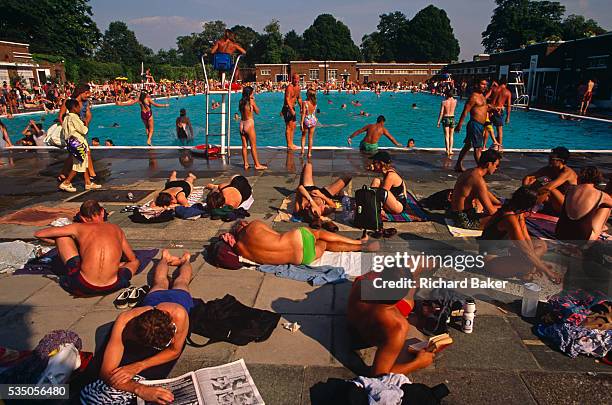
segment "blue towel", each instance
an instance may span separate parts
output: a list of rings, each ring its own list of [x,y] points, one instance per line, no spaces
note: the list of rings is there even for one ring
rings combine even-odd
[[[260,272],[268,273],[272,273],[279,277],[287,278],[299,281],[305,281],[312,285],[322,285],[328,283],[335,283],[342,282],[348,278],[343,267],[324,266],[318,266],[314,267],[306,265],[262,265],[258,268]]]
[[[197,203],[189,207],[179,206],[175,207],[175,216],[181,219],[186,219],[201,216],[206,213],[205,207],[201,203]]]

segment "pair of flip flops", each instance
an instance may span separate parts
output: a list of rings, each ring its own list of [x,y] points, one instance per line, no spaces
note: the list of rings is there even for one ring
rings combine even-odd
[[[321,219],[317,218],[310,223],[310,227],[313,229],[319,229],[323,228],[325,230],[335,233],[339,231],[339,230],[338,226],[331,221],[327,221],[323,222]]]
[[[380,230],[376,231],[368,232],[368,235],[375,239],[385,238],[389,238],[397,234],[397,230],[394,228],[387,228]]]
[[[117,309],[123,309],[132,308],[139,304],[147,294],[150,290],[150,286],[146,285],[140,287],[136,287],[132,286],[125,289],[121,292],[113,302]]]

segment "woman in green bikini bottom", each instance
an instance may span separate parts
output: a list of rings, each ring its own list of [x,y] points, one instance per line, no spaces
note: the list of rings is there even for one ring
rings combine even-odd
[[[238,221],[232,228],[230,232],[222,235],[222,239],[230,245],[236,253],[244,258],[257,263],[278,265],[283,264],[309,264],[321,257],[324,251],[344,252],[349,251],[376,250],[378,246],[375,242],[367,242],[367,238],[354,240],[340,235],[323,230],[314,230],[303,227],[291,230],[284,233],[278,233],[264,222],[259,220],[252,221]]]

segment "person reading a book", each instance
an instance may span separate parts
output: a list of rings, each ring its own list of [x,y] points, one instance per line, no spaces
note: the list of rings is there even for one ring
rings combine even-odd
[[[409,362],[398,362],[398,358],[404,346],[410,326],[407,318],[414,307],[414,295],[417,289],[382,289],[374,287],[377,278],[388,281],[397,281],[408,276],[408,269],[386,268],[381,273],[372,271],[356,279],[349,294],[347,317],[351,334],[366,344],[376,346],[377,350],[370,373],[374,377],[390,373],[407,374],[428,366],[432,363],[436,352],[424,349],[417,352],[415,359]],[[413,279],[417,276],[418,270],[413,273]]]
[[[113,326],[109,341],[104,352],[100,374],[100,378],[113,388],[117,390],[130,392],[145,400],[160,404],[168,404],[174,400],[172,393],[164,388],[144,385],[133,380],[134,376],[145,370],[168,363],[177,359],[182,352],[189,329],[189,313],[194,304],[188,287],[191,280],[192,270],[189,253],[185,252],[182,257],[173,257],[167,250],[163,250],[161,258],[155,270],[154,281],[150,291],[141,302],[140,306],[120,314]],[[137,350],[150,349],[151,356],[136,362],[123,364],[124,354],[128,354],[132,349]],[[169,266],[178,266],[178,273],[170,288],[169,274]]]

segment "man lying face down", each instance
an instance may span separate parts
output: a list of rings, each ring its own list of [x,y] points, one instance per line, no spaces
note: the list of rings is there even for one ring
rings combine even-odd
[[[373,250],[377,249],[377,243],[369,243],[367,237],[355,240],[324,230],[316,230],[302,227],[281,233],[275,231],[262,221],[256,220],[252,221],[238,221],[232,228],[230,232],[222,235],[222,239],[231,246],[237,254],[251,261],[263,264],[278,265],[282,264],[307,265],[320,258],[325,251],[342,252]]]
[[[50,227],[36,232],[34,236],[46,242],[55,244],[67,273],[60,278],[60,285],[67,291],[75,296],[91,296],[108,294],[129,286],[132,277],[138,268],[139,262],[127,240],[123,231],[115,224],[104,222],[105,211],[96,200],[88,200],[82,204],[79,211],[82,222],[60,227]]]

